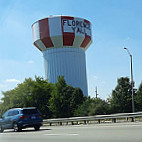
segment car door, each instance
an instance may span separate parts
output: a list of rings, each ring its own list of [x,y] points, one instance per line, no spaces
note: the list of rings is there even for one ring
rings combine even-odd
[[[12,120],[13,114],[13,110],[9,110],[5,116],[3,118],[3,127],[6,129],[12,128],[12,122],[13,124]]]
[[[9,111],[7,111],[7,112],[3,114],[2,119],[2,125],[4,129],[8,128],[7,119],[8,119],[8,115]]]
[[[19,119],[19,110],[13,110],[12,116],[11,119],[11,126],[13,126],[13,122],[17,122]]]
[[[15,110],[12,110],[8,112],[8,115],[6,120],[7,126],[7,128],[12,128],[13,124],[14,111]]]

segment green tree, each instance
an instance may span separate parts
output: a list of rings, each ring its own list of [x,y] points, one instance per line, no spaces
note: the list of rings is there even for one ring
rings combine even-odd
[[[86,116],[95,115],[99,115],[108,114],[109,112],[109,106],[107,102],[106,101],[99,98],[92,98],[88,97],[83,103],[83,104],[79,106],[75,113],[77,117],[78,116]]]
[[[35,80],[33,84],[30,88],[30,93],[28,97],[28,101],[27,104],[28,102],[27,106],[33,106],[38,108],[45,118],[50,118],[51,116],[51,112],[49,108],[49,100],[51,96],[52,90],[53,92],[54,85],[52,83],[48,83],[48,81],[43,79],[44,78],[39,77],[35,77]]]
[[[8,110],[8,106],[3,105],[3,103],[1,103],[0,106],[0,119],[4,113],[5,112]]]
[[[51,117],[51,110],[50,112],[48,105],[49,107],[49,101],[48,103],[50,96],[51,98],[51,93],[53,89],[53,84],[49,83],[47,82],[49,81],[42,79],[44,78],[39,77],[35,77],[35,80],[30,79],[32,78],[25,79],[25,81],[17,86],[17,87],[9,91],[3,92],[4,97],[1,99],[3,103],[2,104],[0,107],[1,111],[4,108],[8,109],[12,108],[21,107],[36,107],[40,110],[44,117]]]
[[[7,110],[7,109],[19,107],[37,107],[41,112],[45,118],[51,118],[51,116],[58,117],[68,117],[73,116],[75,111],[78,106],[79,105],[83,103],[84,97],[82,92],[81,89],[72,87],[72,86],[67,85],[64,79],[64,77],[58,77],[58,81],[56,84],[48,83],[48,81],[40,77],[35,77],[35,80],[30,79],[32,78],[25,79],[23,83],[19,84],[18,85],[17,87],[9,91],[3,92],[4,97],[2,99],[2,104],[0,104],[0,114],[1,114]]]
[[[50,110],[52,111],[53,115],[53,117],[57,118],[66,117],[70,117],[74,115],[74,112],[75,110],[78,106],[79,105],[83,102],[84,97],[82,91],[80,89],[71,87],[72,86],[67,85],[65,81],[63,76],[59,77],[58,76],[58,81],[55,85],[55,87],[53,91],[49,102],[50,102]]]
[[[131,85],[130,81],[128,77],[122,77],[118,79],[117,82],[118,83],[114,90],[112,92],[111,99],[110,97],[111,109],[112,113],[123,113],[132,112],[132,102],[131,89]]]
[[[136,111],[142,111],[142,81],[141,83],[136,94],[137,94],[136,96],[135,103],[136,101],[135,105]]]
[[[79,88],[74,88],[74,89],[71,96],[70,101],[71,115],[74,116],[75,114],[75,112],[79,105],[80,105],[84,102],[86,98],[83,94],[82,90]],[[71,88],[73,88],[72,86]]]

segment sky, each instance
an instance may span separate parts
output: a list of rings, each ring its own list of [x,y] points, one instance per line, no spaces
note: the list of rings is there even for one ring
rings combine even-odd
[[[65,15],[84,18],[89,20],[92,24],[92,34],[93,42],[86,52],[86,62],[88,86],[88,93],[90,97],[95,97],[95,89],[97,85],[99,97],[103,99],[107,99],[115,88],[117,84],[117,79],[121,77],[130,77],[130,58],[124,47],[128,48],[133,58],[133,72],[135,84],[135,87],[138,88],[142,80],[142,19],[142,1],[140,0],[69,0],[0,0],[0,98],[3,98],[2,91],[7,91],[15,88],[17,84],[22,83],[25,79],[30,77],[34,79],[35,75],[38,76],[45,77],[44,67],[43,60],[43,55],[33,44],[32,30],[31,25],[36,21],[40,19],[45,18],[51,15]]]

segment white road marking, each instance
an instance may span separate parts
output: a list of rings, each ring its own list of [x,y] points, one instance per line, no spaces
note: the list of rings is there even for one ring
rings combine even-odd
[[[2,133],[0,133],[0,135],[16,135],[14,134],[18,135],[22,135],[26,134],[24,135],[30,134],[31,134],[31,133],[25,132],[24,133],[20,132],[21,133],[15,132],[5,132],[7,133],[4,132]],[[33,133],[38,133],[36,132],[32,132],[33,135]]]
[[[78,136],[80,134],[68,134],[64,133],[62,134],[45,134],[43,135],[50,136]]]
[[[85,129],[83,128],[87,129],[86,128],[90,129],[99,128],[117,128],[121,127],[119,128],[124,127],[124,128],[127,127],[125,128],[130,127],[142,127],[142,123],[140,124],[126,124],[122,125],[124,124],[118,125],[121,123],[117,124],[118,123],[114,124],[110,125],[112,124],[108,125],[110,124],[101,124],[86,126],[88,125],[84,126],[86,125],[77,125],[72,127],[76,128],[80,128]]]

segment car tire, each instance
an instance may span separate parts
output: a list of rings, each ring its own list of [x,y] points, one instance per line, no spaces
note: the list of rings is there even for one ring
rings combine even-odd
[[[18,132],[22,130],[21,129],[15,121],[13,124],[13,126],[14,132]]]
[[[34,126],[35,131],[38,131],[40,128],[40,126]]]
[[[0,132],[1,134],[4,130],[2,126],[0,124]]]

